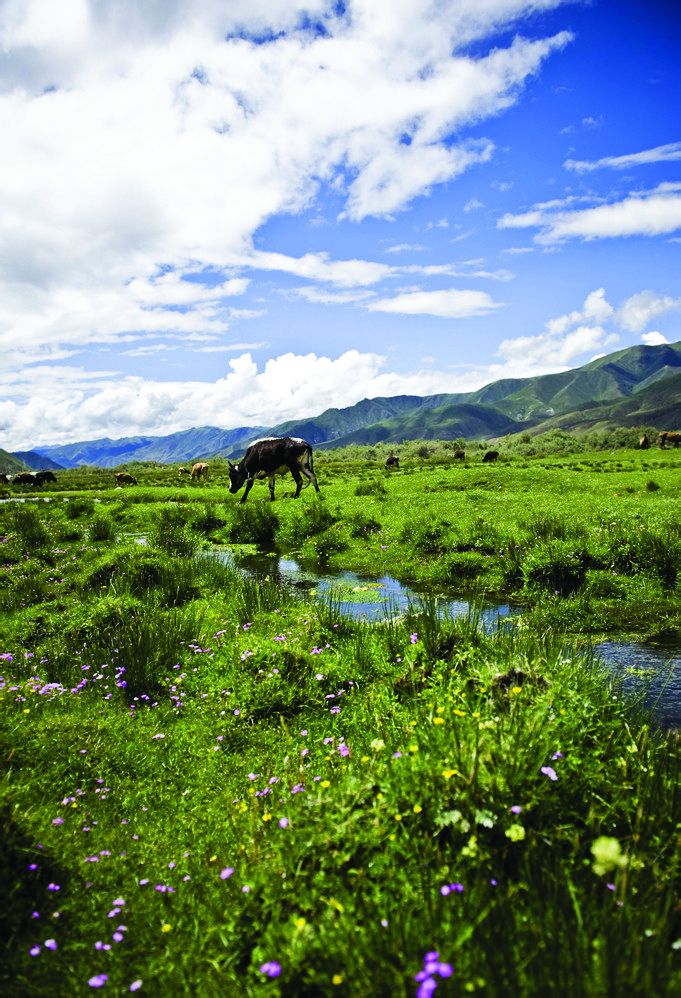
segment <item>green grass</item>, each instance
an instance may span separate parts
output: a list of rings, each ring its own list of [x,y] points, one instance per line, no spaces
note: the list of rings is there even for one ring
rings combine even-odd
[[[306,490],[299,502],[252,499],[240,509],[220,482],[193,489],[142,482],[138,491],[91,487],[71,500],[2,508],[0,749],[4,763],[0,795],[3,834],[0,987],[9,996],[91,993],[88,981],[104,973],[103,993],[124,994],[139,979],[141,995],[414,995],[426,953],[436,950],[453,974],[435,978],[440,994],[674,995],[681,986],[679,934],[674,922],[679,852],[679,735],[659,730],[637,701],[567,636],[580,630],[656,630],[678,622],[678,541],[673,453],[650,469],[651,455],[622,452],[576,457],[508,462],[493,468],[415,464],[384,478],[385,489],[356,494],[366,476],[359,464],[318,461],[323,502]],[[401,617],[371,625],[339,616],[338,599],[371,596],[341,587],[321,604],[192,552],[208,539],[272,543],[319,568],[331,565],[449,587],[520,595],[529,608],[519,624],[486,634],[475,619],[450,620],[428,598]],[[146,534],[146,546],[125,539],[129,533]],[[653,473],[660,489],[645,488]]]

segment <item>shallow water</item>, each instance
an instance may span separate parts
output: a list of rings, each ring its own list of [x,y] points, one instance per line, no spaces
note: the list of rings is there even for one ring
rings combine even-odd
[[[236,556],[232,550],[216,548],[210,554],[257,577],[277,579],[312,594],[332,597],[341,612],[356,619],[377,620],[404,612],[418,603],[420,596],[433,593],[420,593],[388,575],[367,579],[349,571],[318,573],[303,569],[294,558],[254,554]],[[625,689],[640,695],[663,727],[681,728],[681,647],[676,639],[667,646],[629,640],[608,640],[594,644],[594,655],[610,669],[623,677]],[[466,617],[472,612],[479,613],[482,626],[490,631],[523,611],[519,605],[506,602],[451,599],[439,594],[440,608],[454,617]]]
[[[625,688],[634,693],[644,692],[644,702],[663,726],[671,728],[681,728],[681,649],[677,643],[667,647],[655,644],[622,640],[608,640],[594,645],[594,652],[609,668],[623,676]]]

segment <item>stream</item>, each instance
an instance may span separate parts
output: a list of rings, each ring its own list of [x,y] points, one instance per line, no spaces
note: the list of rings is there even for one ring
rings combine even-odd
[[[305,569],[292,557],[260,553],[240,555],[228,548],[217,547],[201,553],[237,567],[256,578],[271,578],[285,583],[310,595],[328,596],[333,599],[340,612],[356,619],[376,621],[405,611],[428,592],[421,592],[402,584],[390,575],[383,575],[377,578],[366,578],[349,571],[319,573]],[[661,725],[670,728],[681,728],[681,650],[677,636],[667,644],[614,639],[598,642],[593,645],[594,654],[612,671],[623,674],[624,687],[635,695],[645,691],[644,704],[650,708]],[[455,618],[478,612],[482,626],[490,631],[522,612],[522,607],[507,601],[453,599],[437,596],[443,611]]]

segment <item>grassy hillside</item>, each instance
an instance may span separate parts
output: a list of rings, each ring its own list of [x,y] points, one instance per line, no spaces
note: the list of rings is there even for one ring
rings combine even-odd
[[[0,473],[9,474],[13,474],[22,471],[27,470],[26,464],[19,458],[0,448]]]
[[[302,437],[317,446],[340,446],[351,443],[397,443],[404,440],[496,437],[523,429],[592,426],[594,416],[600,429],[642,423],[663,428],[678,428],[680,400],[678,376],[681,372],[681,343],[654,346],[636,346],[608,355],[574,370],[532,378],[499,380],[475,392],[366,399],[349,408],[330,408],[313,417],[283,422],[269,428],[261,426],[243,427],[227,430],[214,427],[199,427],[160,437],[146,436],[100,440],[40,448],[39,453],[68,468],[86,464],[113,468],[133,461],[162,463],[187,462],[215,457],[240,457],[251,439],[265,435]],[[640,397],[642,402],[617,408],[618,403]],[[584,421],[583,413],[589,411],[590,417]],[[597,415],[592,409],[604,406]],[[555,418],[568,416],[564,423]]]

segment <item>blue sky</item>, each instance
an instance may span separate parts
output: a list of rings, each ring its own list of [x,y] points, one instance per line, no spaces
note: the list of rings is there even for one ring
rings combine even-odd
[[[0,0],[0,119],[5,149],[0,164],[0,430],[0,446],[13,450],[105,436],[167,433],[197,425],[267,425],[380,395],[468,391],[494,380],[560,371],[629,345],[681,340],[681,15],[678,4],[616,0],[571,3],[549,0],[359,0],[346,3],[286,0],[168,0],[141,5],[130,0]]]

